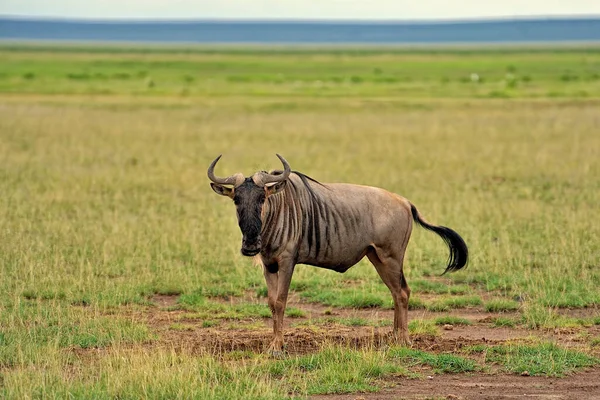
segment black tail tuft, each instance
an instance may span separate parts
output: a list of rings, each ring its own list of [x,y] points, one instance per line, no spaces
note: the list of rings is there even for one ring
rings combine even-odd
[[[468,247],[460,235],[452,229],[442,226],[438,226],[432,225],[423,220],[415,206],[411,203],[411,210],[414,221],[424,228],[434,232],[440,236],[448,246],[450,251],[447,268],[442,275],[462,269],[468,263]]]

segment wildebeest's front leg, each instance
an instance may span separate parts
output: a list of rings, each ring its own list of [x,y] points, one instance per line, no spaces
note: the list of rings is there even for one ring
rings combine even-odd
[[[283,339],[283,321],[288,295],[290,285],[295,265],[291,262],[286,260],[279,260],[279,271],[274,273],[268,271],[268,267],[265,267],[265,277],[268,289],[268,298],[269,306],[272,312],[273,320],[273,339],[269,349],[272,355],[280,357],[283,353],[284,340]]]
[[[267,286],[268,304],[272,314],[274,334],[275,338],[276,330],[276,311],[275,306],[277,298],[278,288],[278,266],[276,264],[268,266],[264,266],[264,275]],[[271,343],[271,348],[273,345]]]

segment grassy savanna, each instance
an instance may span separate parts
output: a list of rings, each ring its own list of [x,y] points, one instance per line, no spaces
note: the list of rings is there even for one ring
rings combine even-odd
[[[463,51],[353,50],[251,51],[204,49],[187,50],[23,47],[7,46],[0,49],[0,365],[1,397],[178,398],[268,398],[379,390],[390,376],[414,376],[425,366],[435,373],[489,371],[559,375],[597,364],[598,333],[587,333],[588,327],[600,324],[598,313],[568,314],[566,308],[596,309],[600,301],[600,51],[595,49]],[[412,291],[411,308],[424,313],[466,309],[497,313],[489,326],[520,327],[537,336],[549,329],[568,327],[590,337],[576,351],[537,341],[486,346],[454,355],[394,347],[353,349],[333,342],[318,350],[274,361],[259,351],[230,354],[192,346],[197,337],[214,330],[234,337],[244,329],[269,333],[263,273],[239,252],[241,238],[232,202],[211,192],[205,173],[209,163],[220,153],[219,176],[280,167],[274,153],[284,155],[293,168],[323,182],[341,181],[379,186],[407,197],[429,221],[456,229],[470,246],[471,260],[467,269],[442,278],[448,249],[436,235],[415,227],[404,266]],[[369,263],[364,261],[344,274],[299,265],[291,289],[298,301],[287,310],[288,331],[307,326],[317,332],[325,326],[388,327],[391,321],[328,315],[354,308],[390,310],[391,296]],[[437,318],[411,320],[411,333],[440,338],[440,324],[472,328],[468,319],[437,314]],[[152,315],[169,314],[168,333],[179,341],[167,340]],[[320,319],[302,309],[309,305],[325,309]],[[171,303],[162,307],[155,295],[171,296]]]
[[[494,48],[486,52],[470,49],[408,51],[400,49],[332,49],[287,51],[283,49],[225,50],[206,48],[172,50],[99,47],[92,51],[76,47],[24,47],[4,46],[2,53],[3,65],[0,77],[0,91],[12,93],[65,94],[125,94],[143,96],[165,95],[214,97],[231,96],[271,97],[276,96],[300,100],[304,99],[350,97],[360,101],[373,96],[388,96],[392,98],[434,98],[577,97],[600,97],[600,48],[564,49],[557,51]]]

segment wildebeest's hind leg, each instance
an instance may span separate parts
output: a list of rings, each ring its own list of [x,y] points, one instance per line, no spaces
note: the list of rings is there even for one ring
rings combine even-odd
[[[379,275],[391,292],[394,303],[394,321],[393,332],[395,340],[400,344],[405,345],[410,345],[410,341],[408,333],[408,303],[410,295],[410,290],[403,273],[403,267],[404,251],[400,254],[393,254],[372,246],[367,253],[368,258],[375,267]]]

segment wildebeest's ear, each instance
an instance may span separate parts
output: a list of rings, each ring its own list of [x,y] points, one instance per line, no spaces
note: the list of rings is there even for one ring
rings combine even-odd
[[[284,189],[286,185],[287,181],[284,180],[273,185],[269,186],[265,186],[266,195],[269,196],[278,193]]]
[[[212,188],[217,194],[230,197],[231,198],[233,198],[234,194],[234,189],[230,188],[217,184],[210,182]]]

